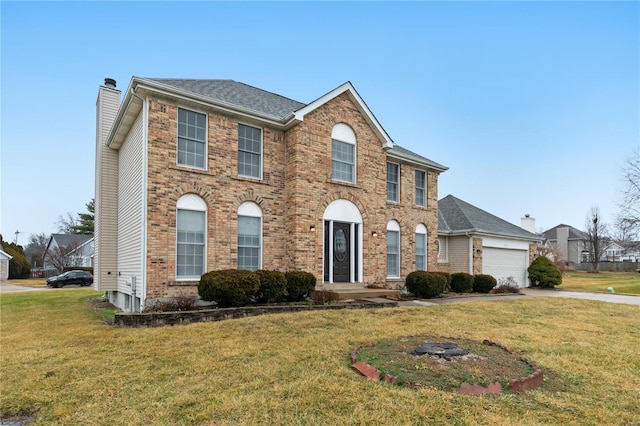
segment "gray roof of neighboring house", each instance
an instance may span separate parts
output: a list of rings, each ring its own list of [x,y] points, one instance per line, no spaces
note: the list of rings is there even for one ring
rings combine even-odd
[[[143,78],[147,80],[166,85],[179,90],[208,98],[213,101],[248,110],[260,115],[272,117],[279,120],[283,120],[290,116],[296,111],[308,105],[237,81],[224,79],[181,79],[159,78]],[[394,144],[393,148],[388,151],[390,155],[429,166],[442,172],[448,168],[398,145]]]
[[[211,80],[203,79],[179,79],[157,78],[146,78],[148,80],[167,85],[191,93],[209,98],[215,101],[221,102],[253,111],[258,114],[265,115],[281,120],[289,116],[295,111],[305,106],[306,104],[236,81],[216,79]]]
[[[583,232],[569,225],[564,224],[560,224],[548,230],[543,232],[542,234],[546,240],[554,241],[557,240],[557,229],[565,227],[569,228],[569,233],[568,240],[583,240],[587,239],[587,235]]]
[[[57,245],[60,247],[66,247],[73,244],[77,247],[94,238],[93,234],[51,234],[51,240],[55,240]]]
[[[438,201],[438,205],[439,233],[450,234],[469,232],[481,233],[532,240],[540,240],[539,236],[531,233],[520,227],[506,221],[451,195],[449,195]]]

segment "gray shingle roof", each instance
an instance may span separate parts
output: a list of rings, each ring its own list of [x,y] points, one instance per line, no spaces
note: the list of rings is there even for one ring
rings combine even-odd
[[[265,115],[279,120],[283,120],[295,111],[305,106],[306,104],[242,83],[231,80],[210,79],[179,79],[157,78],[144,78],[148,80],[166,85],[187,92],[208,98],[214,101],[220,102],[252,111],[260,115]]]
[[[522,238],[532,240],[539,240],[539,237],[519,227],[451,195],[449,195],[438,201],[439,227],[439,233],[473,232],[491,234],[502,236]]]
[[[564,224],[560,224],[548,230],[543,232],[543,235],[545,239],[553,241],[557,240],[557,232],[558,228],[566,227],[569,228],[569,234],[568,239],[584,240],[588,238],[585,233],[569,225]]]
[[[413,152],[394,143],[394,147],[388,150],[388,153],[393,156],[397,156],[412,161],[422,164],[425,164],[436,169],[444,171],[448,169],[447,167],[433,161],[427,158]]]
[[[50,239],[54,239],[59,247],[66,247],[70,245],[79,246],[83,244],[94,237],[92,234],[52,234]]]

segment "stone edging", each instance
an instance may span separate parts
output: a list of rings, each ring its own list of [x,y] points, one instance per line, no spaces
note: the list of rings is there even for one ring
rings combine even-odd
[[[498,347],[511,354],[518,357],[520,360],[534,369],[534,373],[520,378],[511,380],[509,383],[510,390],[516,393],[520,393],[534,389],[540,386],[543,380],[543,372],[534,362],[491,340],[485,339],[482,344]],[[411,383],[407,381],[400,383],[396,377],[390,374],[386,374],[381,378],[381,372],[363,361],[357,361],[357,354],[361,349],[375,346],[378,342],[372,342],[357,347],[352,350],[351,355],[352,368],[364,376],[370,379],[386,382],[415,389],[419,389],[424,386],[420,383]],[[502,387],[499,382],[492,383],[485,387],[477,383],[471,384],[463,382],[459,388],[452,390],[456,393],[474,395],[501,393]],[[448,337],[447,339],[456,339]]]
[[[218,321],[256,316],[275,313],[282,313],[319,310],[365,309],[397,307],[399,303],[390,301],[383,303],[371,302],[328,305],[285,305],[263,306],[251,306],[235,308],[228,308],[206,309],[194,311],[170,312],[130,313],[119,312],[114,315],[114,325],[121,327],[152,327],[181,325],[193,323]]]

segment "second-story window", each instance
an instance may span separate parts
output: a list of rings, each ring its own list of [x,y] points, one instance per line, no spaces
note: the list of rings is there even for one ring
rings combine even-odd
[[[399,182],[400,174],[399,165],[394,163],[387,163],[387,200],[394,202],[399,202]]]
[[[417,206],[424,207],[426,206],[426,173],[421,170],[415,170],[415,202]]]
[[[242,124],[238,124],[238,175],[260,179],[262,174],[262,129],[249,126]]]
[[[332,148],[331,152],[332,166],[332,180],[341,181],[356,184],[356,139],[353,130],[347,125],[343,123],[337,123],[332,130]]]
[[[178,150],[177,161],[178,165],[204,169],[206,168],[206,115],[201,113],[178,108]]]

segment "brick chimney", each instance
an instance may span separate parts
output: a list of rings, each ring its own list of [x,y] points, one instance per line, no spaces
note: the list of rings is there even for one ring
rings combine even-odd
[[[94,267],[94,287],[100,291],[113,291],[117,289],[117,260],[116,256],[117,214],[118,160],[118,151],[112,149],[107,146],[107,140],[119,109],[121,91],[116,89],[116,80],[105,78],[104,85],[99,87],[98,97],[96,104],[96,161],[95,192]]]

